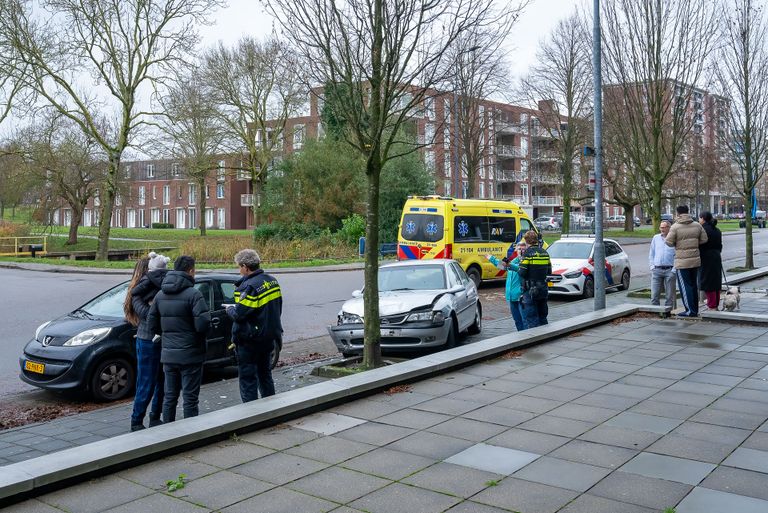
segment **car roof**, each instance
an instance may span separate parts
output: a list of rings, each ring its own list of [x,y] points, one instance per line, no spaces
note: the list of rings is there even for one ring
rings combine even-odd
[[[594,237],[590,237],[584,236],[585,237],[573,236],[569,236],[566,238],[562,238],[557,240],[552,243],[553,244],[560,242],[567,242],[588,243],[594,243],[595,240]],[[604,242],[611,242],[615,243],[620,246],[621,246],[615,239],[604,238]]]
[[[235,281],[240,278],[240,274],[219,272],[209,273],[201,272],[196,274],[196,279],[204,278],[209,279],[220,281]]]

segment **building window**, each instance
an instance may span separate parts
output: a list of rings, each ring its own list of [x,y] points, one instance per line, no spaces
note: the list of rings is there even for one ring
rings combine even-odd
[[[151,216],[151,223],[159,223],[160,221],[160,209],[156,208],[152,208],[150,216]]]
[[[138,191],[138,204],[141,205],[145,205],[146,201],[146,193],[145,186],[139,186]]]
[[[434,144],[435,140],[435,126],[431,123],[427,123],[425,126],[425,144],[430,145]]]
[[[180,167],[179,163],[172,163],[171,166],[171,173],[173,177],[177,177],[180,176]]]
[[[469,191],[468,186],[468,182],[466,181],[462,181],[462,198],[468,198]]]
[[[164,185],[163,188],[163,205],[169,205],[170,203],[170,185]]]
[[[151,190],[152,194],[152,199],[155,200],[157,199],[156,192],[156,187],[154,186],[153,185]]]
[[[147,164],[146,168],[146,172],[147,178],[154,178],[155,176],[155,168],[154,164]]]
[[[424,99],[424,114],[426,119],[435,120],[435,107],[434,98],[429,97]]]
[[[217,199],[224,199],[225,197],[225,189],[223,184],[218,184],[216,188],[216,195]]]
[[[131,167],[130,165],[126,165],[124,169],[124,176],[126,179],[130,179],[131,177]]]
[[[170,209],[163,209],[163,223],[168,224],[170,223]]]
[[[100,206],[100,192],[98,188],[94,190],[94,196],[93,203],[96,207]]]
[[[425,167],[430,173],[434,173],[435,169],[435,151],[430,150],[425,153]]]
[[[451,194],[451,182],[450,180],[446,180],[443,182],[444,188],[444,195],[446,196],[450,196]]]
[[[206,184],[204,189],[205,191],[205,197],[206,199],[210,199],[210,186],[207,184]]]
[[[294,126],[293,139],[293,150],[299,150],[303,147],[304,137],[305,136],[304,131],[305,128],[303,124]]]
[[[226,172],[225,161],[221,159],[218,163],[217,174],[217,181],[222,182],[226,181],[225,180]]]
[[[116,193],[115,198],[115,206],[121,206],[122,204],[122,199],[120,194],[118,193]]]
[[[197,190],[196,185],[192,184],[188,184],[188,204],[191,205],[195,205],[197,200]]]
[[[444,99],[444,104],[443,108],[444,116],[445,123],[449,124],[451,121],[451,101],[448,99]]]
[[[182,190],[182,186],[178,184],[177,189],[177,200],[182,200],[183,196]]]
[[[480,178],[485,178],[485,164],[484,159],[481,158],[481,160],[479,164],[479,174]]]
[[[237,178],[235,178],[239,181],[245,181],[250,179],[250,174],[249,170],[243,169],[238,169],[237,172]]]
[[[451,175],[451,165],[450,156],[448,153],[444,153],[444,173],[446,177],[450,177]]]
[[[479,198],[483,199],[484,197],[485,199],[485,182],[480,182],[479,185]]]

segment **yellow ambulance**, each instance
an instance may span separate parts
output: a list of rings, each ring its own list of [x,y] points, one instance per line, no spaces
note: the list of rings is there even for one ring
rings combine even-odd
[[[451,258],[459,262],[470,278],[477,284],[484,280],[503,278],[507,271],[500,270],[486,259],[486,255],[491,254],[499,258],[511,255],[519,234],[532,230],[538,232],[531,219],[519,205],[511,201],[470,199],[459,199],[437,196],[409,196],[404,206],[399,227],[397,255],[399,260],[418,259]]]

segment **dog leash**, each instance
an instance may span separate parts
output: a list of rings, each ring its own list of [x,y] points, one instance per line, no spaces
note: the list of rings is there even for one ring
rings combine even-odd
[[[721,263],[721,270],[725,285],[726,285],[726,291],[729,287],[726,275],[723,267]]]

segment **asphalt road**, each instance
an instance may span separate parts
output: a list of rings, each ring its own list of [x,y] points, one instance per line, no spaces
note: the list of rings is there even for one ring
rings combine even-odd
[[[0,353],[0,397],[34,389],[18,379],[18,357],[27,341],[32,337],[37,326],[46,321],[70,311],[110,287],[125,280],[126,276],[67,274],[0,269]],[[363,270],[345,271],[276,274],[284,292],[283,322],[286,334],[285,341],[288,346],[292,344],[299,349],[297,342],[325,335],[327,325],[333,323],[341,304],[350,297],[353,290],[361,288],[363,283]],[[509,316],[503,297],[503,281],[481,286],[481,295],[486,320]],[[630,256],[633,272],[632,289],[648,283],[648,244],[626,245],[625,250]],[[744,249],[743,236],[731,235],[724,237],[723,257],[729,266],[743,263]],[[768,230],[755,232],[755,253],[768,253]],[[313,346],[308,345],[296,351],[286,346],[286,353],[310,352]],[[571,300],[553,299],[554,303]]]

